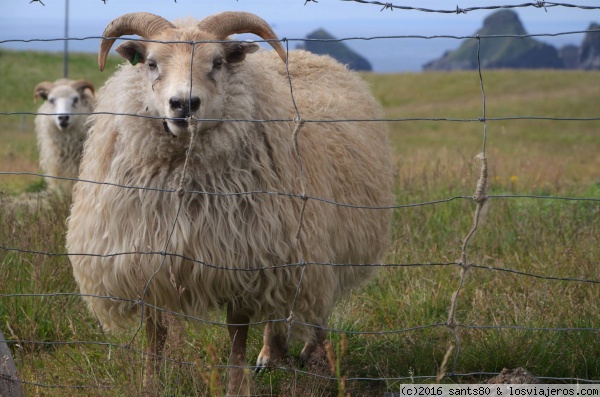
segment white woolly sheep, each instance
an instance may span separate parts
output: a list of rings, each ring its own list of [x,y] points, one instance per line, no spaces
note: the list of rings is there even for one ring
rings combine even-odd
[[[198,317],[208,310],[226,306],[228,329],[231,340],[229,394],[249,393],[249,381],[244,375],[246,343],[249,319],[270,320],[292,318],[291,337],[306,341],[300,360],[305,363],[325,338],[324,328],[336,301],[345,292],[367,280],[375,272],[375,266],[331,266],[318,263],[349,264],[371,264],[380,262],[390,240],[391,210],[355,208],[359,206],[381,207],[393,205],[390,152],[385,124],[377,121],[333,121],[342,119],[365,120],[382,117],[381,109],[360,77],[329,57],[294,50],[289,55],[289,72],[293,86],[293,103],[286,67],[286,53],[269,25],[255,14],[228,12],[208,17],[193,27],[177,27],[157,15],[138,13],[123,15],[107,25],[98,57],[102,71],[108,51],[118,36],[135,34],[152,41],[124,41],[115,50],[133,65],[122,65],[99,91],[98,103],[82,159],[80,178],[101,183],[78,182],[74,188],[74,200],[68,224],[67,247],[71,255],[74,276],[86,302],[106,329],[115,330],[134,324],[144,316],[150,354],[161,353],[167,331],[158,310],[136,303],[142,298],[148,304]],[[274,320],[266,325],[263,346],[257,361],[258,367],[270,366],[287,357],[286,341],[289,323]],[[253,33],[268,41],[277,52],[261,51],[256,43],[226,40],[234,33]],[[299,158],[294,144],[295,104],[305,121],[297,137]],[[308,196],[351,205],[347,207],[309,197],[303,212],[302,191]],[[184,43],[160,43],[156,41],[180,41]],[[116,117],[106,112],[127,113]]]
[[[86,122],[95,104],[95,89],[90,81],[80,80],[59,79],[53,83],[48,81],[41,82],[34,89],[34,100],[41,98],[45,101],[38,110],[39,114],[35,117],[35,128],[39,153],[39,164],[43,173],[50,176],[73,178],[77,178],[83,147],[83,143],[87,135],[87,129]],[[69,194],[75,181],[46,177],[45,180],[49,189],[55,190],[59,189]]]

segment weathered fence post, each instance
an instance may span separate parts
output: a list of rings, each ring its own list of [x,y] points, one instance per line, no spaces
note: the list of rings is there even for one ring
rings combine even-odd
[[[0,332],[0,396],[5,397],[24,397],[24,393],[21,387],[21,383],[17,371],[11,352],[1,331]]]

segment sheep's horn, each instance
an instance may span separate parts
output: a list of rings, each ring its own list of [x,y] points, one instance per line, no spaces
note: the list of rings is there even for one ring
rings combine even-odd
[[[215,34],[220,39],[224,39],[232,34],[241,33],[252,33],[266,40],[270,40],[268,42],[276,51],[282,60],[286,63],[286,53],[277,36],[267,22],[261,18],[251,13],[245,12],[224,12],[207,17],[196,25],[201,30]]]
[[[45,92],[47,93],[53,89],[55,85],[54,83],[47,81],[46,81],[38,83],[35,88],[33,93],[34,95],[34,103],[37,102],[38,97],[40,97],[41,93]]]
[[[86,88],[91,90],[94,95],[95,93],[95,89],[91,82],[90,82],[86,80],[80,80],[73,82],[71,85],[74,89],[78,91],[82,91],[86,89]]]
[[[103,33],[103,37],[119,37],[123,35],[138,35],[147,39],[153,37],[165,29],[174,28],[175,26],[165,19],[159,16],[145,12],[139,12],[137,13],[131,13],[120,16],[109,23]],[[101,71],[104,69],[107,55],[109,51],[116,39],[103,39],[101,43],[98,58],[98,64]]]

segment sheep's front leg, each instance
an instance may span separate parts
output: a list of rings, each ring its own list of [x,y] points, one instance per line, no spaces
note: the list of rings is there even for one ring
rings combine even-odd
[[[263,346],[258,356],[256,366],[257,364],[256,372],[258,372],[264,368],[274,367],[285,362],[289,357],[289,352],[287,346],[287,341],[285,336],[275,332],[271,323],[267,323],[265,326],[263,336]]]
[[[227,309],[227,325],[231,343],[230,364],[231,368],[229,372],[228,395],[233,396],[242,395],[246,396],[250,395],[250,380],[246,373],[246,344],[247,340],[249,319],[248,315],[242,313],[234,310],[233,304],[229,303]]]
[[[151,382],[160,369],[160,363],[162,354],[167,337],[168,329],[161,324],[160,317],[158,318],[151,317],[146,319],[145,326],[146,326],[147,344],[146,352],[147,354],[146,368],[144,380],[144,386],[148,386],[151,387]]]

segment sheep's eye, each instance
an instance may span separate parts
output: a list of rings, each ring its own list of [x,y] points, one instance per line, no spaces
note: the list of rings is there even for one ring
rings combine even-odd
[[[49,103],[54,104],[55,102],[55,98],[49,98],[48,101]]]
[[[76,97],[74,98],[73,99],[73,103],[74,105],[78,103],[79,99],[80,98]]]
[[[157,70],[157,62],[154,60],[148,60],[148,66],[151,71],[153,71]]]
[[[220,69],[222,66],[223,62],[222,58],[218,58],[213,61],[213,69]]]

